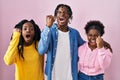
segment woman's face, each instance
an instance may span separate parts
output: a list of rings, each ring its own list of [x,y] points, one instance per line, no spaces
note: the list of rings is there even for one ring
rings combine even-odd
[[[58,9],[56,17],[57,18],[57,22],[59,26],[66,26],[67,25],[69,21],[69,17],[70,17],[67,11],[68,11],[66,7],[62,7],[62,6]]]
[[[87,38],[88,40],[89,46],[96,46],[96,40],[99,35],[100,37],[100,32],[99,34],[98,30],[94,29],[90,29],[87,34]]]
[[[25,43],[23,44],[28,45],[32,44],[34,38],[35,32],[33,24],[31,22],[27,22],[23,24],[22,29],[22,35],[24,39]]]

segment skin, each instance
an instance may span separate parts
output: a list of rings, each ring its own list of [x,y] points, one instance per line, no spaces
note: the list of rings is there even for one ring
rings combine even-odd
[[[23,30],[17,29],[19,28],[15,28],[14,27],[13,32],[18,31],[16,32],[21,32],[24,39],[24,46],[28,46],[32,44],[33,42],[33,41],[35,34],[34,28],[32,23],[28,22],[27,22],[23,24],[22,29]]]
[[[93,50],[97,48],[99,48],[99,49],[103,47],[104,46],[104,42],[102,38],[101,39],[100,34],[98,30],[94,29],[90,29],[87,34],[88,44],[91,50]]]
[[[35,35],[35,31],[32,23],[28,22],[24,24],[23,23],[22,31],[22,35],[24,39],[25,42],[24,43],[25,46],[31,45],[33,41]]]
[[[48,26],[50,28],[55,20],[56,19],[58,24],[56,25],[58,25],[58,29],[64,32],[67,32],[68,30],[68,24],[70,16],[69,15],[67,11],[67,9],[68,8],[64,7],[61,6],[58,10],[57,15],[55,17],[51,15],[47,15],[46,20],[46,26]]]

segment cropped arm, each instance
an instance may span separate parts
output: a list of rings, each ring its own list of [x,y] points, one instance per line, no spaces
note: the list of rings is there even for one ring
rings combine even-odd
[[[18,45],[20,34],[20,32],[14,32],[12,38],[12,40],[11,40],[5,55],[4,56],[4,62],[8,65],[10,65],[14,63],[15,62],[15,58],[17,54],[18,55],[17,45]]]
[[[100,65],[103,70],[104,70],[110,65],[112,57],[112,54],[110,50],[108,49],[102,48],[98,50],[98,60]]]
[[[50,38],[51,34],[50,28],[49,28],[46,26],[43,30],[41,34],[41,38],[38,44],[38,50],[39,54],[43,54],[47,52],[49,45],[49,44],[51,37]]]

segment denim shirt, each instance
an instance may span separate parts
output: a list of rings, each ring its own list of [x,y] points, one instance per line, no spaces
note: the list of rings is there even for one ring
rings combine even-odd
[[[53,80],[51,79],[52,77],[52,70],[55,59],[57,47],[58,37],[58,29],[57,24],[53,24],[51,28],[49,28],[46,26],[43,30],[41,34],[41,38],[38,45],[38,50],[41,55],[47,53],[47,58],[45,70],[45,74],[47,75],[47,79],[49,80]],[[69,29],[69,34],[70,46],[71,62],[71,66],[72,76],[73,80],[78,80],[78,63],[77,65],[78,59],[78,47],[84,43],[84,41],[81,37],[78,31],[72,28],[68,27]]]

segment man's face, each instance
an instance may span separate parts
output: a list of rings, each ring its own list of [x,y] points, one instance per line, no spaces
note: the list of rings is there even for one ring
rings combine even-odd
[[[67,25],[69,21],[70,15],[69,17],[68,11],[66,7],[61,6],[58,10],[57,13],[56,17],[57,19],[58,26],[67,26]]]

